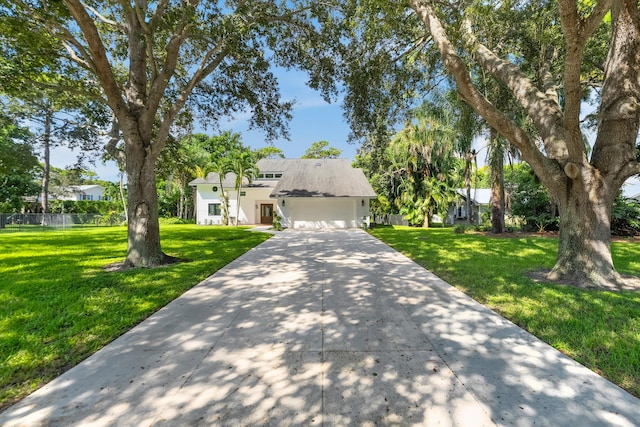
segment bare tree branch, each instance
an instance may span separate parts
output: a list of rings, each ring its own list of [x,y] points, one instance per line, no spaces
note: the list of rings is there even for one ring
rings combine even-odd
[[[119,23],[115,21],[108,19],[97,10],[90,5],[85,2],[82,2],[82,4],[85,8],[86,9],[95,15],[98,19],[100,21],[104,23],[120,29],[124,29],[124,27]]]

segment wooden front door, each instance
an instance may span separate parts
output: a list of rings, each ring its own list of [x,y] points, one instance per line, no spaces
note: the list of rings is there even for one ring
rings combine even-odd
[[[273,224],[273,204],[261,204],[260,206],[260,210],[261,224]]]

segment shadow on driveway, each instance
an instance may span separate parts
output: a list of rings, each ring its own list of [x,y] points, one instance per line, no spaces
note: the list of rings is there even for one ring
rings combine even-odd
[[[282,426],[335,425],[463,425],[640,426],[640,401],[471,299],[416,264],[361,230],[343,231],[285,231],[254,248],[74,368],[1,414],[1,426],[116,426],[275,425]]]

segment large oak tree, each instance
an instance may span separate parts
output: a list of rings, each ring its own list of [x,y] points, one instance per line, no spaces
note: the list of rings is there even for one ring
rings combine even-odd
[[[128,185],[128,248],[126,262],[134,266],[150,266],[162,264],[168,260],[161,250],[158,219],[158,203],[154,168],[180,113],[187,110],[196,112],[201,120],[215,123],[224,116],[251,111],[251,125],[265,129],[267,139],[286,134],[286,121],[289,117],[291,104],[280,99],[277,82],[270,70],[270,64],[309,70],[311,87],[323,89],[326,96],[331,88],[322,77],[331,73],[332,62],[318,48],[320,22],[328,18],[323,9],[307,1],[245,0],[232,1],[194,0],[117,0],[97,1],[63,0],[59,2],[40,0],[1,0],[1,13],[24,21],[24,31],[49,34],[60,44],[58,55],[84,79],[93,82],[114,114],[114,131],[106,149],[125,165]]]
[[[618,286],[621,280],[613,265],[610,247],[610,229],[612,204],[625,179],[640,172],[640,165],[636,157],[636,143],[640,121],[640,13],[637,0],[559,1],[477,1],[443,2],[424,0],[409,0],[405,3],[362,1],[352,10],[353,38],[360,44],[353,44],[348,60],[355,64],[346,75],[348,117],[362,130],[380,123],[379,117],[394,117],[392,113],[409,104],[409,100],[426,96],[429,86],[441,84],[440,69],[453,77],[459,96],[516,148],[546,186],[560,211],[560,235],[557,261],[549,276],[553,280],[570,280],[585,286]],[[479,77],[492,79],[510,93],[510,110],[517,106],[526,117],[525,122],[517,122],[479,87]],[[589,87],[597,89],[591,96],[597,99],[597,132],[592,148],[587,145],[581,128],[582,110]],[[399,80],[393,70],[400,70],[404,75]],[[440,59],[434,63],[434,51]]]

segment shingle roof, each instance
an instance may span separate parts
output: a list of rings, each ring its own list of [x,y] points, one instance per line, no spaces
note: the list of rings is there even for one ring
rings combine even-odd
[[[271,197],[356,197],[375,198],[376,194],[361,169],[352,168],[349,159],[267,159],[270,163],[260,166],[261,170],[277,170],[276,167],[283,167],[283,175],[271,193]]]
[[[279,180],[267,179],[256,179],[248,186],[245,178],[244,184],[246,187],[259,187],[266,188],[275,187],[270,197],[354,197],[375,198],[376,194],[361,169],[352,168],[349,159],[262,159],[256,164],[261,174],[271,172],[284,174]],[[196,178],[188,184],[193,186],[200,184],[219,184],[218,173],[209,173],[206,178]],[[228,188],[234,187],[235,175],[231,173],[224,180],[223,187]]]
[[[472,201],[480,205],[487,205],[491,203],[491,189],[477,188],[471,188],[471,195]],[[466,199],[467,191],[466,193],[466,188],[462,188],[456,190],[462,197]]]

